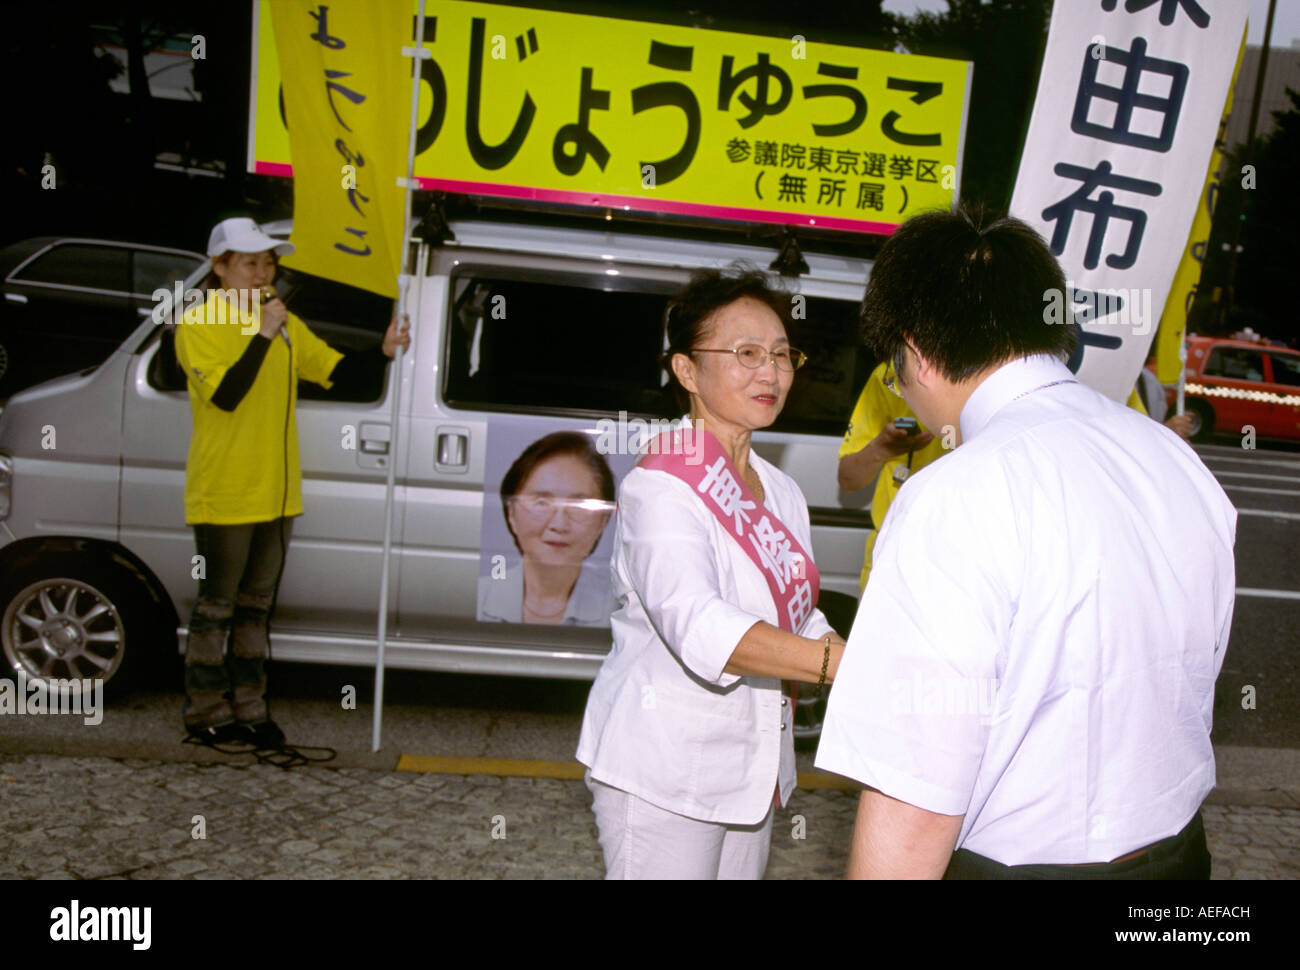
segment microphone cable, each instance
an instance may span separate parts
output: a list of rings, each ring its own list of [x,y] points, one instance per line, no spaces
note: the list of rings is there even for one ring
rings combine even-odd
[[[279,331],[287,346],[287,384],[282,439],[282,505],[279,520],[279,535],[281,558],[271,604],[268,611],[264,633],[267,646],[267,664],[272,660],[270,621],[278,603],[278,594],[287,562],[287,541],[286,526],[288,471],[288,436],[295,384],[292,343],[287,333],[288,317]],[[284,769],[312,763],[332,760],[337,755],[334,749],[326,747],[294,746],[282,741],[279,745],[265,748],[252,748],[223,751],[228,754],[253,753],[259,764],[271,764]],[[262,287],[262,299],[274,299],[277,294],[271,286]],[[267,700],[267,717],[270,721],[270,704]],[[321,752],[314,755],[303,752]]]
[[[333,760],[338,752],[329,747],[295,746],[282,742],[275,746],[255,747],[252,742],[235,740],[222,744],[213,743],[195,735],[187,735],[182,742],[199,744],[229,756],[253,754],[258,764],[270,764],[284,769]],[[288,349],[286,402],[282,436],[282,503],[279,521],[280,562],[271,602],[269,606],[264,628],[264,635],[267,647],[266,664],[272,659],[269,626],[278,601],[278,593],[287,561],[287,545],[286,526],[288,471],[288,434],[294,387],[294,373],[291,339],[287,336],[287,318],[280,331]],[[276,298],[276,292],[271,286],[261,287],[260,294],[263,301]],[[267,709],[267,720],[270,721],[269,702],[264,699]]]

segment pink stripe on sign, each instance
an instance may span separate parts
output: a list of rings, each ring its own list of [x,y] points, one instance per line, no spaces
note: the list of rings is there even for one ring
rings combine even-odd
[[[897,229],[897,224],[832,217],[811,217],[807,215],[766,210],[607,194],[536,188],[488,183],[419,177],[421,188],[471,194],[491,195],[529,200],[610,208],[652,211],[719,219],[784,224],[866,233],[889,235]]]
[[[598,193],[548,189],[471,181],[417,177],[421,189],[513,198],[531,201],[666,213],[724,220],[793,225],[890,236],[899,224],[837,217],[825,217],[775,211]],[[293,177],[292,165],[274,162],[254,161],[254,174]]]
[[[648,443],[645,454],[638,460],[638,467],[666,472],[689,484],[697,496],[763,575],[775,604],[780,629],[798,634],[817,601],[819,593],[819,570],[788,527],[753,495],[715,436],[703,428],[688,427],[664,432]]]

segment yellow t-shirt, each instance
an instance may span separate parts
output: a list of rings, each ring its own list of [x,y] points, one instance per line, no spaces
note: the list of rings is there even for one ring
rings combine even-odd
[[[265,339],[257,335],[261,315],[256,308],[244,313],[224,302],[214,289],[205,303],[186,312],[176,334],[176,355],[187,376],[194,425],[186,468],[185,515],[187,524],[239,524],[265,521],[302,514],[301,481],[295,410],[299,377],[330,388],[329,375],[343,355],[310,332],[300,319],[290,312],[286,325],[291,347],[279,335],[273,341],[247,394],[231,413],[210,403],[228,369],[240,358],[251,340]]]
[[[840,458],[861,450],[884,429],[885,425],[900,417],[916,417],[902,398],[888,389],[883,382],[889,366],[887,362],[879,364],[872,372],[855,406],[839,452]],[[863,570],[860,577],[860,589],[864,589],[870,573],[874,543],[890,506],[900,487],[893,479],[894,468],[907,466],[909,457],[905,454],[885,462],[877,478],[871,505],[871,513],[874,527],[867,537]],[[941,436],[937,435],[930,443],[913,452],[909,474],[913,474],[944,454]],[[918,422],[920,433],[928,430]]]
[[[1135,386],[1126,402],[1126,406],[1146,416],[1150,416],[1143,402],[1137,386]]]

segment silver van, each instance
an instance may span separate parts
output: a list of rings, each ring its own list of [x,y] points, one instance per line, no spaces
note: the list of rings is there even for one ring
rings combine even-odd
[[[412,284],[414,339],[398,373],[390,363],[382,386],[331,392],[306,384],[297,411],[305,513],[295,524],[272,633],[274,659],[360,665],[374,664],[388,461],[397,460],[386,663],[394,667],[454,672],[592,679],[609,645],[609,625],[506,623],[481,615],[479,585],[511,559],[498,493],[504,468],[523,444],[556,431],[598,432],[676,414],[657,360],[664,346],[664,302],[698,268],[744,260],[766,268],[774,249],[641,232],[561,228],[516,218],[451,222],[455,238],[435,248],[416,242],[421,271]],[[110,693],[158,658],[179,653],[196,591],[193,535],[183,517],[183,484],[192,415],[183,380],[167,362],[168,330],[146,319],[95,372],[59,378],[14,395],[0,415],[0,632],[4,668],[35,678],[103,678]],[[853,616],[867,530],[869,489],[845,497],[836,484],[836,452],[852,406],[874,362],[857,340],[857,312],[870,264],[864,260],[804,251],[809,271],[793,282],[801,328],[791,340],[809,354],[777,426],[753,437],[757,451],[798,480],[810,506],[815,559],[822,574],[821,606],[844,633]],[[392,303],[342,285],[281,270],[289,306],[321,337],[343,350],[378,344]],[[392,396],[400,393],[400,423],[391,426]],[[205,263],[184,284],[197,287],[208,271]],[[625,472],[631,454],[610,457]],[[287,223],[264,228],[287,238]]]

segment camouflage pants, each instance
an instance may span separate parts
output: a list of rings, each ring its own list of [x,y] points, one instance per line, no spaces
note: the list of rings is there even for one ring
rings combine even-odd
[[[267,719],[265,662],[269,654],[269,619],[283,565],[283,548],[288,545],[291,518],[241,525],[195,524],[196,546],[202,569],[198,597],[191,615],[185,658],[185,702],[182,715],[187,728],[221,726],[236,721],[252,723]]]

